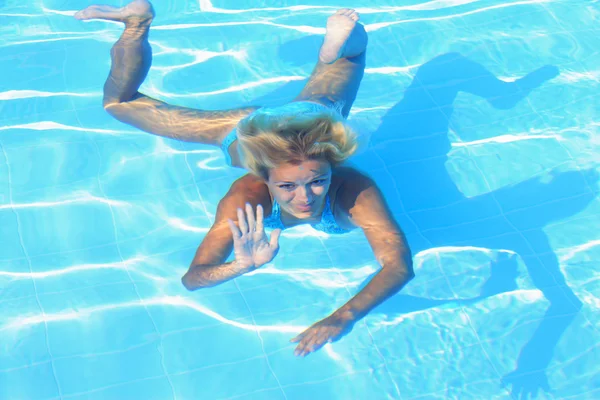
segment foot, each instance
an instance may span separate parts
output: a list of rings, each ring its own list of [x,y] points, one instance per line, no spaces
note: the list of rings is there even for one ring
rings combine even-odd
[[[103,5],[92,5],[78,12],[74,16],[75,18],[81,20],[98,19],[114,21],[126,22],[130,20],[144,21],[151,20],[154,16],[154,11],[149,1],[145,0],[134,0],[122,8]]]
[[[348,58],[356,56],[362,53],[366,49],[367,39],[367,35],[362,25],[357,23],[359,19],[359,15],[355,10],[349,9],[341,9],[328,18],[324,41],[319,53],[319,60],[325,63],[330,64],[343,57]]]
[[[495,108],[502,109],[509,109],[515,106],[519,101],[528,96],[531,91],[539,87],[545,82],[558,76],[560,72],[556,66],[547,65],[536,70],[513,82],[506,82],[505,85],[506,89],[502,95],[489,101]]]

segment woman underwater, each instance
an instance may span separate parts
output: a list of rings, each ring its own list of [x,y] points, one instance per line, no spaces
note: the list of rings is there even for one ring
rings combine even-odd
[[[256,269],[273,260],[279,250],[278,241],[281,230],[301,224],[311,224],[313,228],[332,234],[341,234],[361,227],[382,268],[360,292],[332,314],[312,326],[290,341],[298,343],[294,354],[304,356],[348,333],[354,324],[376,306],[399,291],[414,276],[410,250],[402,232],[373,180],[355,169],[340,165],[357,150],[356,137],[345,121],[356,95],[364,72],[367,35],[355,10],[341,9],[328,18],[325,37],[319,53],[318,62],[302,92],[291,103],[275,108],[247,107],[222,111],[206,111],[170,105],[137,92],[150,69],[152,56],[148,35],[154,12],[147,0],[135,0],[124,7],[91,6],[75,14],[79,20],[98,19],[124,22],[126,29],[111,50],[112,67],[104,88],[103,105],[107,112],[120,121],[150,133],[179,140],[221,146],[229,166],[245,168],[249,173],[235,181],[218,205],[214,223],[202,241],[182,282],[187,289],[192,290],[214,286]],[[265,232],[265,228],[274,228],[269,239]],[[235,260],[225,262],[233,251]]]

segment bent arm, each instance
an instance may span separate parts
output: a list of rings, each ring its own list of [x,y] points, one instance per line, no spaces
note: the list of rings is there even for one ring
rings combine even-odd
[[[354,200],[353,205],[349,209],[350,220],[356,225],[362,228],[373,250],[375,256],[382,268],[361,291],[335,312],[338,316],[350,322],[355,322],[367,315],[371,310],[402,289],[414,276],[411,251],[403,233],[391,214],[378,188],[370,179],[363,177],[353,184],[347,195]]]
[[[211,228],[199,247],[193,260],[187,272],[182,278],[182,283],[189,291],[215,286],[237,277],[252,270],[246,266],[240,264],[235,260],[231,262],[225,262],[232,250],[233,246],[232,234],[228,225],[223,221],[218,219],[229,212],[221,209],[231,207],[227,204],[232,201],[224,200],[225,205],[220,204],[216,223]]]
[[[249,272],[253,269],[240,264],[236,260],[226,263],[214,265],[199,265],[201,264],[192,265],[182,279],[182,283],[188,290],[192,291],[201,288],[205,288],[215,286],[235,278]]]
[[[269,198],[266,186],[257,178],[250,175],[246,175],[235,182],[229,191],[219,203],[215,219],[215,223],[211,228],[199,246],[188,270],[182,278],[182,283],[189,291],[215,286],[235,278],[253,270],[254,266],[246,265],[235,260],[231,262],[226,262],[233,249],[233,236],[227,220],[237,221],[237,208],[243,208],[246,201],[256,207],[257,204],[264,202],[265,198]]]

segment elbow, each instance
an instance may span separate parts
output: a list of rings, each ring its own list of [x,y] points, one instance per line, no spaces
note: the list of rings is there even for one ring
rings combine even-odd
[[[114,99],[110,99],[104,98],[103,101],[103,108],[109,115],[118,120],[121,121],[125,111],[126,104],[118,101]]]
[[[188,273],[186,273],[181,279],[182,285],[189,291],[194,291],[196,288],[192,283]]]
[[[414,272],[411,267],[410,269],[398,271],[398,280],[401,287],[403,287],[411,281],[415,276]]]
[[[114,99],[109,98],[105,96],[103,99],[103,106],[104,110],[110,114],[112,109],[119,106],[120,102]]]
[[[379,261],[383,268],[389,268],[397,280],[403,285],[407,283],[412,280],[415,276],[412,257],[410,252],[405,252],[404,254],[396,255],[395,257],[390,259],[382,258]]]
[[[415,275],[413,267],[412,257],[408,254],[404,256],[402,261],[400,265],[397,269],[397,274],[402,286],[406,285],[409,282],[414,279]]]
[[[181,279],[181,281],[184,287],[189,291],[194,291],[201,288],[206,287],[201,284],[200,280],[195,277],[188,271]]]
[[[392,266],[384,267],[384,270],[388,271],[390,279],[394,282],[393,285],[398,290],[402,289],[406,285],[415,277],[414,271],[410,265],[406,268],[403,266]]]

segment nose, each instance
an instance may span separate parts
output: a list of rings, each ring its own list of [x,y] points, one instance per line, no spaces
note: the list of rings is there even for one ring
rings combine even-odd
[[[312,202],[314,198],[314,194],[310,188],[303,187],[299,187],[298,197],[299,201],[303,203],[308,204],[312,203]]]

